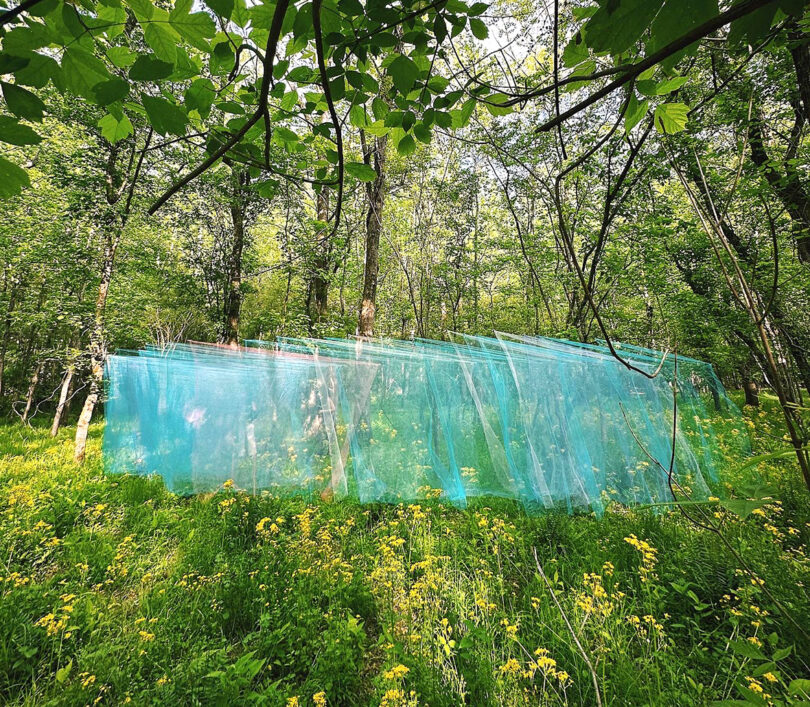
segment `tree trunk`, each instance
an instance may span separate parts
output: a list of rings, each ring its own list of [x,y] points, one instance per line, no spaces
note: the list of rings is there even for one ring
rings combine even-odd
[[[759,407],[759,391],[756,382],[747,377],[744,383],[745,405],[749,405],[755,407]]]
[[[108,235],[105,246],[93,325],[90,334],[90,370],[89,391],[84,403],[77,425],[75,440],[74,461],[81,464],[84,460],[90,421],[102,390],[104,365],[106,357],[106,345],[104,337],[104,315],[113,269],[115,257],[122,233],[119,226],[114,233]]]
[[[41,361],[35,368],[29,385],[25,407],[22,418],[22,422],[26,423],[32,408],[35,394],[45,363]]]
[[[810,263],[810,196],[805,189],[804,181],[797,169],[789,162],[784,163],[784,172],[778,171],[776,160],[771,160],[766,151],[760,116],[755,116],[749,124],[749,141],[753,161],[761,171],[773,191],[780,200],[791,218],[792,226],[792,234],[796,245],[799,262]]]
[[[58,433],[59,428],[66,410],[69,393],[75,370],[74,364],[69,364],[66,368],[60,391],[60,395],[50,432],[51,437],[55,437]]]
[[[117,160],[121,143],[109,146],[106,174],[107,179],[106,200],[109,210],[109,217],[104,224],[105,242],[93,322],[90,331],[90,370],[89,391],[84,403],[77,425],[74,452],[74,461],[81,464],[84,460],[90,421],[102,391],[106,348],[104,325],[106,304],[117,250],[131,211],[132,199],[144,159],[150,144],[153,132],[151,127],[147,134],[144,146],[137,161],[133,161],[135,146],[133,142],[133,152],[128,162],[127,175],[123,176],[118,171]],[[126,193],[123,207],[118,206]],[[129,171],[135,165],[130,179]]]
[[[325,319],[328,308],[328,299],[331,247],[331,243],[317,243],[317,251],[313,264],[313,270],[310,285],[310,295],[308,299],[308,307],[311,325],[319,324]],[[323,187],[316,195],[317,219],[326,224],[329,218],[329,192]],[[318,233],[317,238],[320,242],[328,232],[328,225],[323,231]]]
[[[375,326],[377,288],[379,269],[379,252],[385,193],[387,136],[374,138],[373,145],[367,149],[364,138],[364,158],[367,164],[370,164],[372,157],[377,175],[373,182],[367,183],[366,189],[368,202],[366,217],[366,235],[363,286],[358,325],[358,334],[362,336],[373,336]]]
[[[237,346],[239,338],[238,334],[242,300],[242,264],[245,236],[245,226],[246,188],[250,179],[248,170],[240,171],[232,166],[232,177],[233,191],[230,207],[233,230],[233,237],[231,251],[228,263],[228,288],[224,305],[224,342],[230,346]]]

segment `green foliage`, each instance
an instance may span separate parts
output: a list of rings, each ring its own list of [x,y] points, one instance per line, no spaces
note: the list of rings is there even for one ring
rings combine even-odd
[[[733,471],[720,481],[742,486],[763,476],[776,486],[774,497],[746,520],[723,514],[724,531],[755,571],[755,579],[736,564],[716,537],[695,528],[675,508],[665,514],[614,507],[602,517],[549,514],[529,519],[513,505],[486,498],[464,511],[433,502],[407,506],[369,506],[248,496],[227,484],[218,494],[185,498],[168,494],[159,478],[105,477],[101,471],[100,426],[92,428],[89,463],[77,468],[71,461],[70,429],[51,440],[44,428],[0,427],[3,481],[0,485],[0,548],[9,559],[0,576],[0,693],[5,703],[83,705],[100,697],[115,703],[283,704],[296,695],[301,703],[390,704],[397,694],[431,704],[592,704],[594,697],[591,675],[534,563],[533,549],[596,671],[603,701],[618,695],[632,704],[760,704],[766,694],[788,706],[806,700],[808,647],[764,591],[763,584],[803,624],[810,620],[810,606],[796,588],[810,579],[807,549],[810,503],[792,484],[793,474],[777,459],[762,460],[756,478]],[[780,422],[770,404],[765,411],[747,410],[761,450],[768,449]]]

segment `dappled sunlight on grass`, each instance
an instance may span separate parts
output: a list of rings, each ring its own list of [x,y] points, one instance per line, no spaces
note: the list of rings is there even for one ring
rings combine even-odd
[[[160,478],[104,476],[100,456],[101,424],[93,427],[87,464],[74,466],[69,428],[52,440],[45,428],[0,427],[0,700],[13,704],[217,703],[222,704],[593,704],[594,679],[566,624],[566,617],[591,662],[604,704],[690,704],[722,699],[760,699],[765,704],[799,702],[809,645],[769,598],[767,591],[802,625],[810,625],[809,497],[790,458],[771,460],[740,473],[727,469],[719,490],[730,496],[760,480],[773,487],[773,497],[760,500],[755,511],[742,519],[716,502],[706,506],[756,574],[741,569],[714,534],[697,529],[674,508],[659,513],[612,505],[601,519],[592,514],[526,516],[515,504],[485,499],[463,511],[434,501],[408,505],[367,505],[250,496],[229,485],[214,495],[179,497],[167,492]],[[758,454],[784,447],[774,401],[765,398],[763,410],[745,409]],[[533,554],[535,548],[562,612],[538,573]]]

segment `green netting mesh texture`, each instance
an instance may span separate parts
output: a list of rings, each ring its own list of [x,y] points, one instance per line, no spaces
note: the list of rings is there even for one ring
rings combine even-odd
[[[469,498],[492,496],[518,500],[530,513],[550,508],[603,510],[606,503],[653,504],[672,501],[672,487],[704,499],[723,464],[749,452],[744,422],[708,363],[667,355],[641,347],[620,346],[620,354],[635,367],[659,374],[651,379],[621,364],[605,347],[537,337],[498,334],[496,338],[456,335],[451,342],[281,338],[275,342],[249,341],[239,349],[191,343],[119,353],[108,360],[104,459],[108,472],[160,475],[176,493],[212,492],[227,480],[248,491],[392,502],[438,497],[463,507]]]

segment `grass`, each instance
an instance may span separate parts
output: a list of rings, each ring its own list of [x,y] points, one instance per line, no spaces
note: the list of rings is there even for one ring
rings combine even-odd
[[[597,692],[604,705],[774,704],[808,704],[810,645],[766,594],[766,588],[801,626],[810,627],[810,498],[789,458],[776,459],[723,478],[729,492],[755,477],[774,486],[773,497],[744,519],[717,505],[710,509],[758,579],[746,574],[714,534],[696,528],[678,512],[657,513],[614,506],[604,516],[555,514],[527,517],[516,506],[490,501],[461,511],[435,502],[397,506],[320,503],[249,496],[227,488],[216,494],[184,498],[169,494],[159,479],[104,476],[100,456],[101,425],[93,428],[87,464],[79,468],[71,462],[70,428],[53,441],[44,429],[7,424],[0,434],[0,703],[27,705],[144,704],[393,705],[596,704]],[[758,454],[785,446],[774,401],[765,397],[762,410],[745,410]],[[534,549],[561,609],[537,570]],[[566,618],[588,657],[594,674],[571,636]]]

